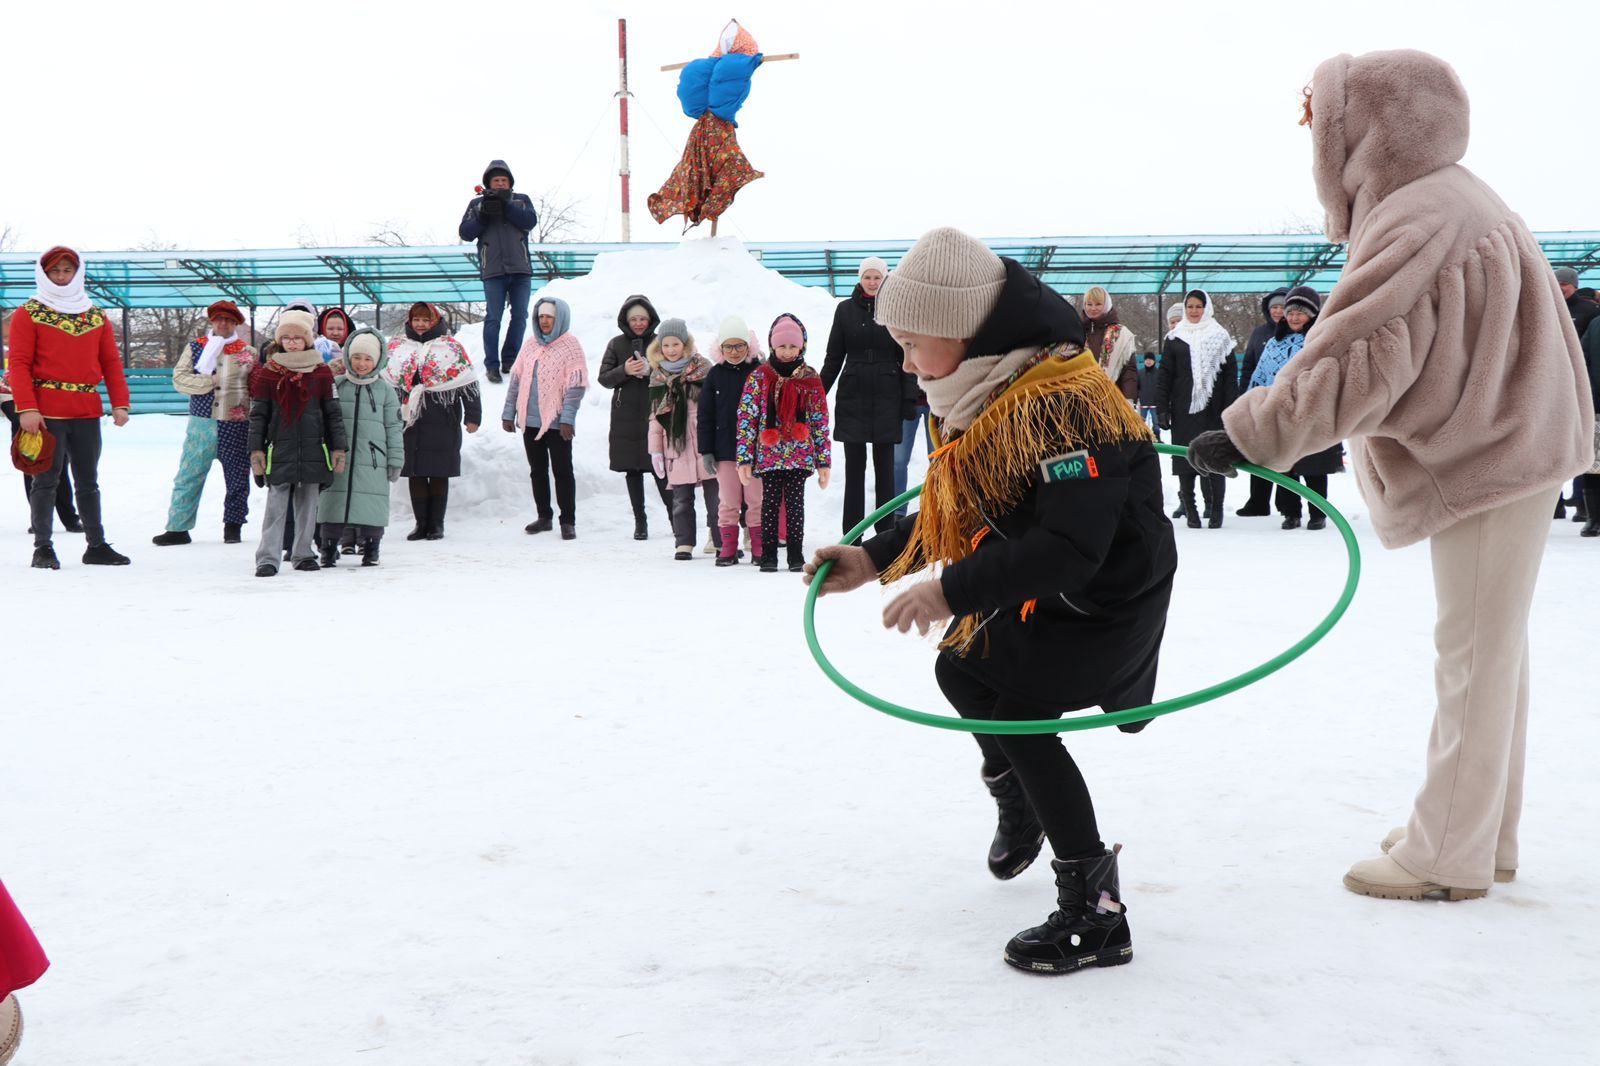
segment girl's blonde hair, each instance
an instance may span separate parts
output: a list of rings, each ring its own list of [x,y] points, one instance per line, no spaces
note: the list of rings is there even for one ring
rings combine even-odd
[[[1109,293],[1105,288],[1099,285],[1095,285],[1087,289],[1084,294],[1083,298],[1085,305],[1089,302],[1097,302],[1103,304],[1109,303]]]

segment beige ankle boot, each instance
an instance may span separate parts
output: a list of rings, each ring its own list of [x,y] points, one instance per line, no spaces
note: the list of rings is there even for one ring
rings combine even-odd
[[[1406,830],[1403,826],[1392,829],[1383,839],[1380,844],[1382,852],[1386,854],[1406,836]],[[1497,868],[1493,875],[1495,883],[1509,883],[1515,880],[1516,868]]]
[[[0,1066],[4,1066],[12,1060],[21,1040],[23,1023],[19,1003],[14,995],[7,995],[0,1003]]]
[[[1450,901],[1480,898],[1487,895],[1488,889],[1455,887],[1421,880],[1408,872],[1388,855],[1356,862],[1343,879],[1344,886],[1354,893],[1385,899],[1420,900],[1431,895],[1441,894]]]

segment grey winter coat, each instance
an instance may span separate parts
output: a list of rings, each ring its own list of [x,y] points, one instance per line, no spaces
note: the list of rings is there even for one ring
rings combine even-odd
[[[607,344],[597,375],[600,384],[613,391],[609,436],[610,470],[622,472],[651,470],[647,439],[649,416],[649,379],[629,376],[624,366],[634,353],[644,358],[661,320],[648,299],[641,295],[632,295],[624,301],[618,313],[618,323],[621,333]],[[635,336],[626,323],[626,310],[635,304],[643,305],[650,314],[650,325],[643,336]]]
[[[462,241],[477,241],[481,277],[485,279],[502,276],[533,274],[528,236],[537,224],[537,214],[529,197],[513,191],[505,201],[498,216],[482,211],[487,192],[470,200],[457,231]],[[502,170],[509,176],[509,169],[502,160],[493,160],[485,170],[483,184],[487,190],[491,171]]]
[[[383,527],[388,524],[390,509],[390,480],[398,477],[404,460],[403,427],[397,392],[384,372],[388,362],[387,343],[371,329],[362,329],[353,334],[346,345],[365,332],[376,337],[382,350],[372,376],[358,381],[346,375],[338,381],[338,397],[344,426],[350,443],[345,472],[334,475],[333,482],[319,495],[318,522]]]

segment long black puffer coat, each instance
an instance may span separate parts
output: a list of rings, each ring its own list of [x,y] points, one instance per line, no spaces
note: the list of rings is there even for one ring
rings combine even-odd
[[[643,358],[661,320],[650,301],[642,295],[632,295],[625,300],[618,313],[618,324],[621,334],[613,338],[606,346],[597,375],[600,384],[613,392],[609,433],[610,469],[617,472],[646,471],[651,469],[648,446],[649,392],[648,379],[630,376],[624,366],[634,353]],[[643,336],[635,336],[626,321],[626,310],[636,304],[643,306],[649,312],[650,324]]]
[[[837,306],[820,374],[826,391],[839,384],[833,403],[834,440],[844,443],[896,444],[901,440],[905,420],[914,416],[921,396],[914,376],[903,371],[903,353],[886,328],[875,321],[875,302],[858,283],[852,295]]]
[[[347,439],[340,405],[331,373],[325,365],[320,365],[305,376],[311,395],[296,421],[287,422],[282,406],[273,399],[263,398],[271,392],[265,369],[258,369],[252,374],[248,451],[267,453],[267,481],[269,485],[317,484],[325,486],[333,482],[332,451],[347,451]]]
[[[1199,411],[1191,413],[1189,409],[1194,390],[1190,348],[1186,342],[1174,336],[1165,340],[1158,372],[1156,405],[1161,423],[1171,427],[1170,443],[1178,445],[1187,445],[1202,432],[1222,428],[1222,412],[1238,395],[1238,373],[1236,355],[1229,353],[1222,362],[1207,405]],[[1174,455],[1171,468],[1176,475],[1191,472],[1192,468],[1186,459]]]

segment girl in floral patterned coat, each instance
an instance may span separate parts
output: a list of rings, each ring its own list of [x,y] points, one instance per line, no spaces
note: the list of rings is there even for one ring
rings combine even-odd
[[[804,483],[815,470],[820,487],[827,488],[831,470],[831,444],[826,396],[819,373],[804,362],[808,336],[801,321],[787,312],[776,319],[769,332],[770,357],[751,374],[742,393],[739,410],[737,452],[741,481],[760,476],[763,483],[761,518],[763,553],[758,561],[762,572],[776,572],[780,505],[785,509],[788,570],[795,573],[804,569]]]

